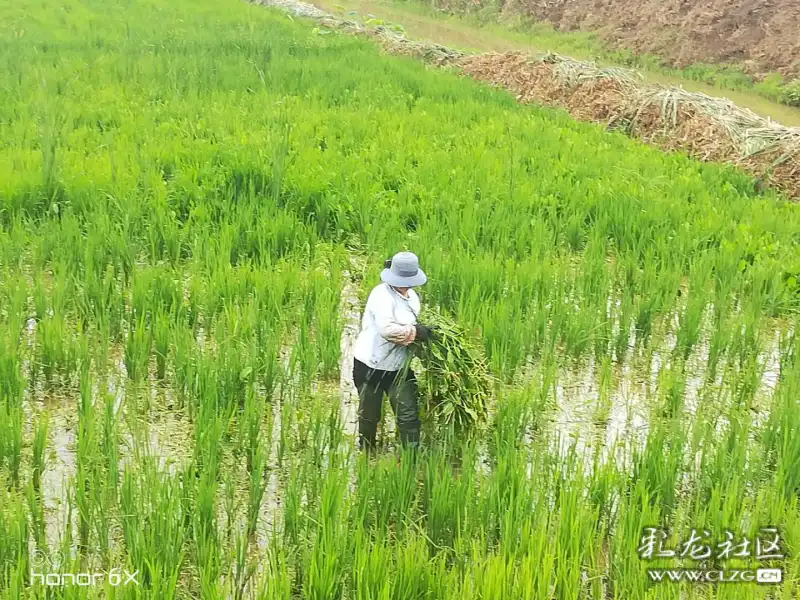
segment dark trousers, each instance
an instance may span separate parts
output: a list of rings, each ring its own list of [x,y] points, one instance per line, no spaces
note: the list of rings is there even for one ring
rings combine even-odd
[[[419,446],[420,428],[417,400],[418,391],[416,379],[412,371],[408,370],[405,374],[401,371],[385,371],[373,369],[355,358],[353,370],[353,379],[359,394],[359,440],[361,448],[365,450],[373,449],[376,443],[377,425],[381,419],[383,398],[384,394],[388,395],[391,406],[396,418],[397,428],[402,445],[412,447]]]

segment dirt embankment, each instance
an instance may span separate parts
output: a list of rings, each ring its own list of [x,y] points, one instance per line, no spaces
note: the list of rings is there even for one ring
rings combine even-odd
[[[626,48],[636,52],[656,55],[673,65],[681,67],[700,62],[738,64],[754,76],[776,71],[791,77],[800,77],[800,0],[498,0],[504,14],[524,15],[540,21],[548,21],[561,31],[585,30],[595,32],[613,47]],[[461,9],[464,1],[473,6],[487,4],[495,0],[437,0],[442,8]]]

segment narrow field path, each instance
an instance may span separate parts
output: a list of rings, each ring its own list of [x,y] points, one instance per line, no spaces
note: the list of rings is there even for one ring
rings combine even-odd
[[[425,7],[383,0],[307,0],[316,7],[333,14],[354,11],[358,13],[357,20],[365,20],[370,15],[375,18],[401,25],[410,39],[434,42],[460,50],[478,52],[520,52],[537,53],[552,51],[568,55],[579,60],[590,60],[609,66],[620,66],[601,60],[582,49],[579,44],[570,45],[565,39],[563,45],[555,48],[536,38],[533,33],[513,30],[501,24],[479,26],[456,16],[431,14]],[[648,82],[672,86],[679,86],[689,91],[728,98],[738,105],[788,126],[800,126],[800,109],[780,104],[754,93],[723,89],[700,82],[658,72],[638,69]]]

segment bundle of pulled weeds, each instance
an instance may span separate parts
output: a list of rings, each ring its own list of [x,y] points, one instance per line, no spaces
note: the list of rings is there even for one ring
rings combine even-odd
[[[800,128],[784,126],[735,105],[731,101],[677,88],[646,84],[636,71],[617,68],[603,68],[591,63],[551,54],[534,57],[520,53],[469,55],[456,62],[467,75],[513,91],[520,102],[532,102],[563,107],[576,119],[604,123],[609,130],[617,130],[666,150],[683,150],[696,159],[734,164],[756,177],[756,186],[774,186],[794,199],[800,199]]]
[[[476,338],[471,336],[451,318],[440,311],[434,310],[424,314],[425,323],[433,328],[434,336],[429,342],[413,342],[413,357],[405,367],[414,370],[418,379],[420,394],[423,399],[423,419],[439,435],[454,434],[460,436],[468,436],[480,430],[486,422],[489,402],[494,384],[482,346]]]

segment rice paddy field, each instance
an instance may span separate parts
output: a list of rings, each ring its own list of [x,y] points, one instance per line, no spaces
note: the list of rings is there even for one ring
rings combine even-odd
[[[776,196],[755,194],[751,179],[736,170],[657,151],[554,110],[518,105],[511,95],[404,58],[384,56],[367,41],[321,31],[277,11],[233,0],[0,0],[0,594],[1,598],[515,599],[794,599],[800,584],[800,209]],[[451,314],[481,349],[494,378],[486,424],[474,435],[451,439],[429,424],[416,460],[395,448],[390,414],[385,416],[382,453],[370,462],[355,451],[355,403],[350,370],[358,313],[387,256],[404,248],[417,252],[430,280],[420,291],[424,309]],[[699,566],[716,569],[781,568],[781,582],[655,583],[647,569]],[[755,542],[723,557],[679,550],[694,530],[757,540],[766,527],[779,531],[781,558],[756,557]],[[642,539],[648,527],[663,528],[675,557],[642,558]],[[76,575],[100,574],[87,586]]]

